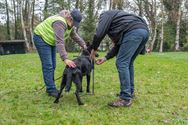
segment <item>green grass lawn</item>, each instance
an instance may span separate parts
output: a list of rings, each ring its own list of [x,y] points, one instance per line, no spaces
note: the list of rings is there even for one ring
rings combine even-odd
[[[39,89],[44,85],[42,75],[40,63],[38,55],[36,53],[28,54],[14,55],[0,56],[0,125],[11,125],[13,124],[18,125],[22,124],[24,125],[31,124],[35,125],[38,124],[47,125],[45,124],[54,125],[58,124],[67,125],[143,125],[188,125],[188,53],[179,52],[177,53],[157,53],[147,54],[143,56],[139,56],[135,62],[135,91],[136,97],[133,101],[133,105],[128,108],[124,107],[120,108],[112,108],[107,106],[107,103],[112,101],[118,97],[114,96],[119,92],[119,81],[117,71],[115,65],[115,59],[110,60],[103,65],[99,66],[95,66],[95,96],[85,94],[85,92],[80,95],[85,104],[84,106],[78,106],[74,95],[75,87],[74,85],[70,93],[65,93],[63,98],[61,98],[59,104],[53,104],[54,98],[47,96],[44,89],[40,91]],[[55,78],[61,76],[65,65],[62,62],[57,53],[57,66],[55,76]],[[60,80],[55,82],[59,89]],[[77,53],[73,53],[69,55],[73,59],[73,55],[77,55]],[[86,79],[83,84],[85,90]],[[101,57],[105,53],[100,53]]]

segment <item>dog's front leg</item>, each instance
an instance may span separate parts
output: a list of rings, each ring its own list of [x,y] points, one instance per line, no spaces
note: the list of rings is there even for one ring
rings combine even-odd
[[[87,82],[87,88],[86,92],[89,93],[90,93],[90,74],[86,74]]]
[[[60,86],[60,90],[56,99],[54,102],[54,103],[58,103],[59,101],[59,99],[66,84],[66,75],[63,75],[62,81]]]

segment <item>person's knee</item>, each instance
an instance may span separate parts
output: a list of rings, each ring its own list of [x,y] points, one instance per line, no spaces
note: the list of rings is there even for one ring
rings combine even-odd
[[[116,63],[117,70],[118,69],[122,69],[129,68],[130,64],[130,61],[121,61],[117,60]]]
[[[55,69],[54,68],[53,64],[49,63],[44,63],[43,65],[43,69],[47,71],[51,71]]]

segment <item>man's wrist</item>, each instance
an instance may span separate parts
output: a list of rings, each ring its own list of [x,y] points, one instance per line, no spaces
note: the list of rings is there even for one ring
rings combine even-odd
[[[108,59],[105,57],[103,57],[104,61],[106,61]]]
[[[69,58],[64,58],[63,60],[64,62]]]

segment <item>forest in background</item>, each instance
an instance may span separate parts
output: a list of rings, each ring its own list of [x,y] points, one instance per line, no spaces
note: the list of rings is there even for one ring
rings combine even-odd
[[[84,17],[80,27],[79,26],[78,32],[83,38],[86,42],[91,42],[96,29],[98,18],[101,12],[108,10],[117,9],[126,11],[130,13],[134,13],[145,18],[147,20],[150,30],[150,38],[148,42],[146,47],[154,51],[164,52],[169,51],[188,51],[188,0],[2,0],[0,3],[0,41],[7,40],[17,40],[24,39],[26,44],[27,51],[33,50],[34,46],[32,39],[33,30],[35,26],[48,17],[52,15],[57,14],[64,9],[71,10],[74,8],[78,8],[82,13]],[[103,48],[100,50],[108,50],[111,45],[110,39],[107,36],[102,42],[101,47]],[[72,41],[70,39],[66,41],[66,47],[68,51],[73,51],[77,50],[77,45],[73,46]]]

